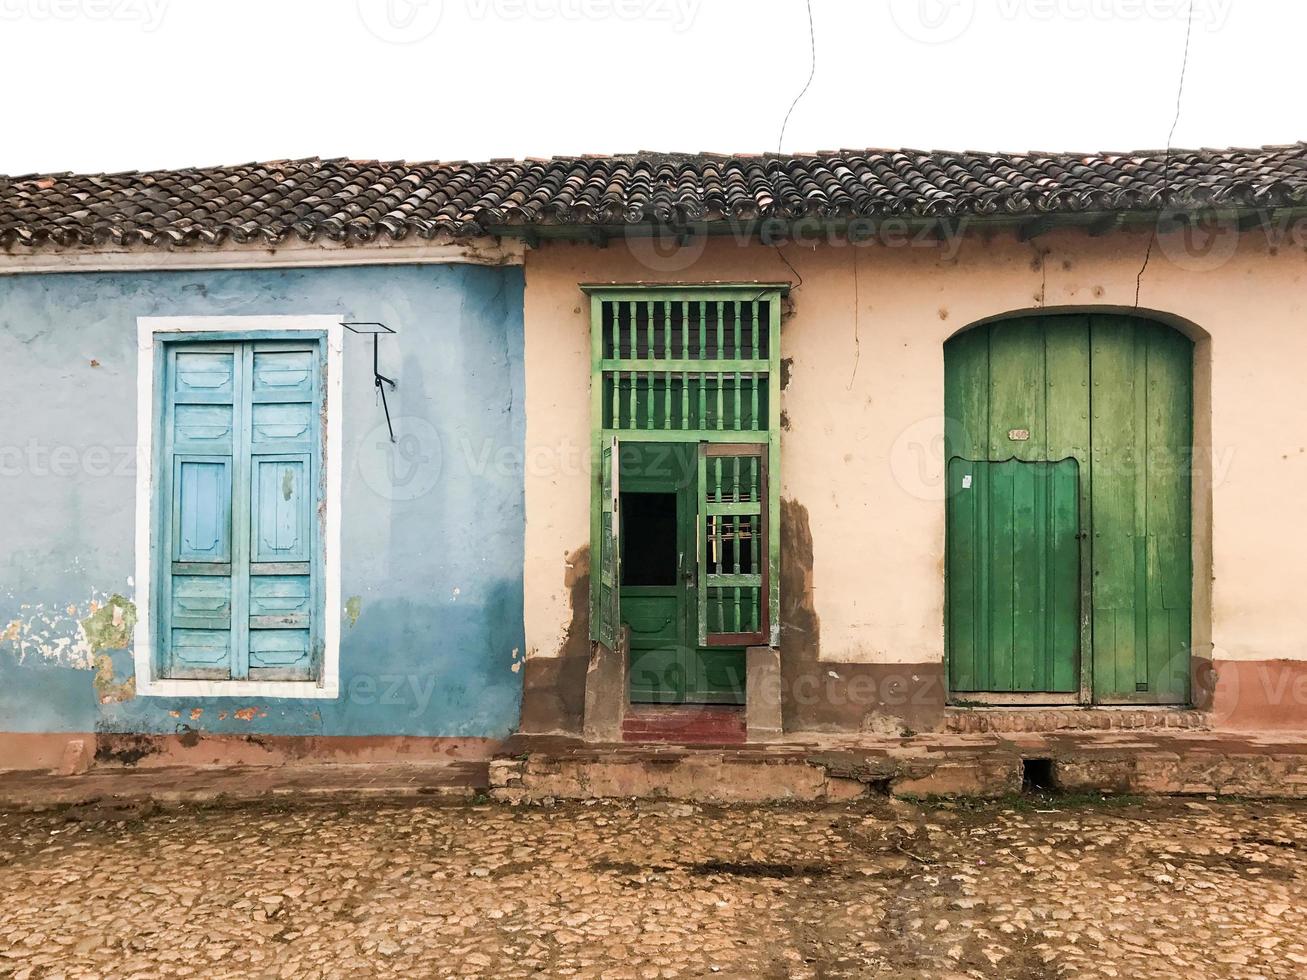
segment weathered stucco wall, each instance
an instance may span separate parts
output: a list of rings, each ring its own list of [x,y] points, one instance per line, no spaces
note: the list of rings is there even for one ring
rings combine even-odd
[[[807,633],[799,647],[825,664],[869,665],[870,683],[883,683],[888,671],[926,703],[937,698],[944,651],[943,342],[978,321],[1024,310],[1132,309],[1149,234],[1142,230],[1092,237],[1080,231],[1057,232],[1023,244],[1010,232],[932,242],[906,235],[894,243],[748,246],[728,237],[695,242],[685,255],[658,255],[644,244],[546,243],[526,255],[527,456],[559,462],[526,470],[526,632],[529,657],[558,656],[574,619],[567,559],[588,542],[588,479],[584,466],[570,463],[588,433],[588,309],[577,283],[612,281],[787,281],[794,284],[781,338],[785,368],[782,481],[786,510],[781,542],[811,540],[811,567],[789,569],[783,629]],[[1298,596],[1307,571],[1307,531],[1293,518],[1307,481],[1307,405],[1299,396],[1298,372],[1307,355],[1304,242],[1254,230],[1235,248],[1228,228],[1209,251],[1168,234],[1155,247],[1139,285],[1138,308],[1195,338],[1195,648],[1221,660],[1307,659],[1307,607]]]
[[[0,276],[0,420],[0,732],[120,732],[503,737],[516,726],[521,692],[524,420],[521,269],[448,265],[253,271]],[[381,341],[381,369],[400,381],[389,401],[400,443],[391,448],[373,386],[371,339],[347,334],[344,354],[341,697],[337,700],[175,699],[136,696],[129,639],[134,609],[134,530],[137,316],[339,313],[349,319],[384,321],[399,333]]]

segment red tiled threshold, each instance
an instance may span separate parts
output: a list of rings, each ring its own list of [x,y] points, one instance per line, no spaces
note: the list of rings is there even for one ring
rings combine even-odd
[[[746,723],[744,707],[712,705],[633,705],[628,708],[623,721],[622,732],[623,741],[641,743],[710,744],[743,744],[746,740]]]

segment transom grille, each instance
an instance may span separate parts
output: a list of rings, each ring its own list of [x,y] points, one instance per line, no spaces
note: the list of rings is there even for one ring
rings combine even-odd
[[[643,300],[602,300],[598,350],[602,377],[602,428],[618,431],[695,431],[766,431],[769,417],[770,329],[770,299],[701,300],[654,298]]]

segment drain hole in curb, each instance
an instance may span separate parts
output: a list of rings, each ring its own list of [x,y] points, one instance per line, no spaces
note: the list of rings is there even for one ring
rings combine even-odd
[[[1022,759],[1023,787],[1023,792],[1050,792],[1055,789],[1053,760],[1045,758],[1041,759]]]

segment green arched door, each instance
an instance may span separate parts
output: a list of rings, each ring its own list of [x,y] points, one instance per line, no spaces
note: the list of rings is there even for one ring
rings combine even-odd
[[[1037,701],[1092,700],[1099,703],[1185,703],[1189,696],[1191,575],[1192,342],[1156,321],[1120,315],[1059,315],[1007,319],[962,333],[945,344],[947,495],[947,650],[951,694],[1026,695]]]

